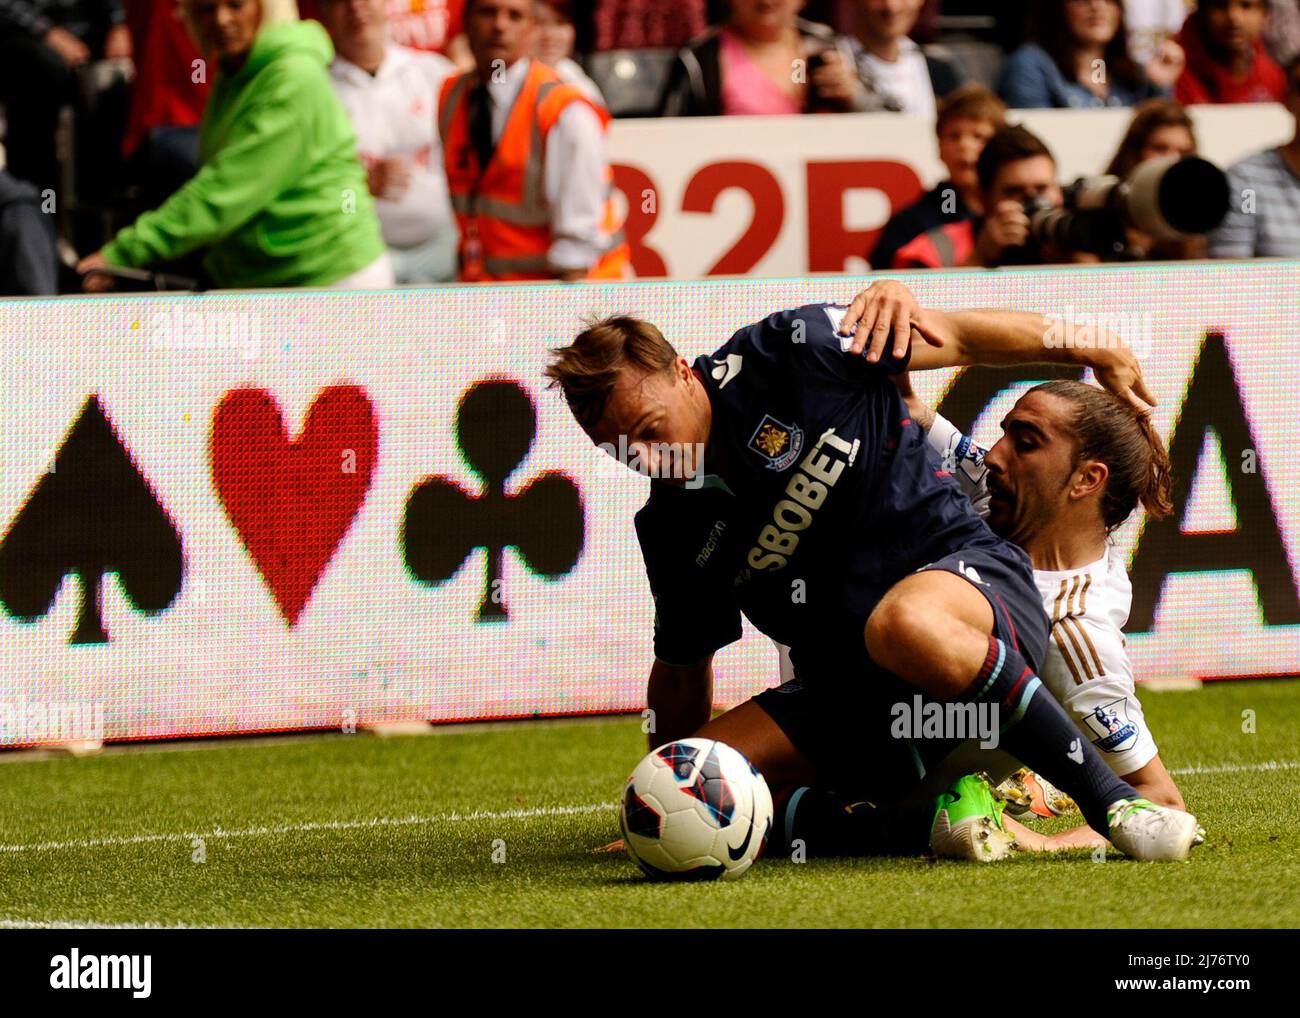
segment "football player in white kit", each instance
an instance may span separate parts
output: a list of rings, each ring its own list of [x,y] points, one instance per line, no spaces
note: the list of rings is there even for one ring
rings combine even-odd
[[[1140,502],[1148,513],[1160,518],[1170,513],[1167,453],[1147,420],[1109,392],[1077,381],[1045,382],[1022,397],[1003,422],[1004,437],[987,452],[905,388],[904,396],[913,419],[926,429],[931,446],[996,531],[1011,538],[1031,556],[1036,584],[1053,628],[1041,678],[1112,767],[1149,800],[1184,810],[1183,798],[1161,760],[1138,698],[1122,631],[1131,605],[1131,586],[1122,555],[1108,538]]]
[[[1168,456],[1145,415],[1104,389],[1067,380],[1043,383],[1024,395],[1002,422],[1004,437],[986,451],[916,396],[906,372],[895,378],[913,421],[923,428],[945,471],[950,472],[994,531],[1028,552],[1052,632],[1040,678],[1113,770],[1150,801],[1185,811],[1184,798],[1164,765],[1138,699],[1123,632],[1131,604],[1131,587],[1123,559],[1109,536],[1141,504],[1149,514],[1161,518],[1171,512]],[[1043,816],[1073,808],[1048,782],[1031,773],[1011,779],[1020,763],[1001,750],[978,750],[972,743],[955,753],[927,779],[924,795],[939,795],[963,773],[978,770],[1023,797],[1020,804]],[[1048,837],[1007,817],[1001,818],[1021,849],[1052,850],[1101,844],[1102,838],[1085,825]],[[839,826],[823,816],[830,803],[809,803],[823,818],[807,817],[810,828],[833,831]],[[787,654],[781,653],[782,679],[793,674]],[[846,841],[857,841],[849,826]]]

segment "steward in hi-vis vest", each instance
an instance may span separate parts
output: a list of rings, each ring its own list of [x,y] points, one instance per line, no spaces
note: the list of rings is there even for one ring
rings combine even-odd
[[[438,115],[450,198],[460,231],[460,279],[467,282],[552,279],[560,273],[547,259],[554,239],[552,209],[545,193],[547,138],[570,103],[584,103],[596,112],[604,128],[611,116],[539,60],[528,60],[524,80],[493,147],[490,136],[491,110],[487,90],[476,71],[447,79],[442,86]],[[601,241],[586,274],[592,280],[630,279],[630,257],[614,195],[611,171],[605,162]]]

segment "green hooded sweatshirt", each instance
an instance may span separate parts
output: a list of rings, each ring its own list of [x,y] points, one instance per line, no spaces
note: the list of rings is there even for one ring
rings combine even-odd
[[[200,170],[161,206],[120,231],[101,253],[111,265],[141,267],[177,258],[207,245],[205,267],[221,288],[320,286],[331,284],[373,263],[386,250],[348,116],[334,92],[328,72],[334,49],[324,29],[316,21],[275,24],[260,31],[242,68],[233,75],[218,73],[200,128]]]

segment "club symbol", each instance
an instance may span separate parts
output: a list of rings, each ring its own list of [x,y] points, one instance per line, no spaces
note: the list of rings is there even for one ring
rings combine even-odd
[[[407,503],[402,535],[407,567],[416,580],[435,586],[452,579],[475,548],[487,549],[484,590],[475,621],[506,620],[508,612],[501,573],[503,548],[514,547],[531,571],[550,580],[569,573],[576,564],[584,544],[584,510],[578,487],[567,475],[554,471],[543,473],[515,495],[506,495],[505,484],[527,457],[536,434],[536,410],[528,393],[514,381],[486,380],[471,387],[461,398],[455,421],[457,443],[466,462],[483,480],[482,495],[473,495],[448,478],[431,475],[415,487]]]

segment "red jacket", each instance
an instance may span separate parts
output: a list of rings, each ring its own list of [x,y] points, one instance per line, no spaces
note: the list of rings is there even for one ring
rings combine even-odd
[[[200,54],[181,22],[178,7],[168,0],[126,0],[127,19],[132,39],[136,76],[133,86],[128,122],[122,145],[123,155],[130,156],[149,131],[157,126],[198,126],[207,100],[213,68],[204,68],[203,81],[197,83],[194,61],[200,60]]]
[[[975,220],[966,220],[961,222],[944,224],[919,235],[898,250],[893,260],[892,269],[923,268],[944,268],[962,266],[975,250]]]
[[[1206,47],[1198,16],[1193,12],[1184,24],[1177,40],[1186,53],[1186,66],[1175,84],[1174,97],[1183,104],[1282,102],[1286,86],[1285,73],[1269,56],[1261,40],[1256,39],[1253,63],[1244,78],[1234,78],[1229,68],[1213,57]]]

